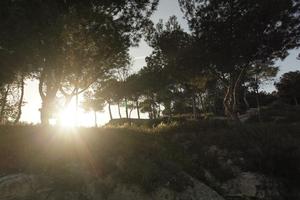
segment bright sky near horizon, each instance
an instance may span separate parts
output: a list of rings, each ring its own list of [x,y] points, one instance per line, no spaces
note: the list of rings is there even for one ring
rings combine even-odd
[[[26,82],[25,93],[25,100],[26,104],[23,108],[23,114],[21,120],[30,123],[39,123],[40,119],[40,114],[39,109],[41,106],[41,100],[38,91],[38,80],[30,80]],[[156,23],[161,19],[167,21],[170,16],[175,15],[177,16],[179,22],[184,29],[188,31],[188,26],[186,22],[183,18],[183,14],[180,10],[177,0],[160,0],[160,3],[158,9],[151,18]],[[130,54],[134,59],[134,71],[138,70],[144,66],[145,66],[145,57],[151,54],[152,49],[147,45],[145,41],[141,41],[140,46],[130,49]],[[296,59],[297,56],[300,52],[299,48],[298,50],[291,50],[289,56],[283,61],[277,61],[276,65],[280,67],[280,71],[278,75],[275,80],[279,80],[279,78],[284,72],[291,71],[300,70],[300,61]],[[94,126],[94,118],[93,113],[85,113],[80,109],[78,118],[81,123],[78,125],[87,126]],[[105,108],[105,112],[101,113],[98,113],[98,121],[99,125],[103,125],[109,121],[109,118],[107,108]],[[75,104],[73,101],[70,106],[72,107],[64,117],[71,117],[75,109]],[[269,92],[274,90],[273,82],[271,82],[263,87],[263,89]],[[112,111],[114,117],[118,117],[117,108],[113,107]],[[134,110],[132,116],[135,118],[136,114]],[[70,121],[75,120],[71,118]],[[123,117],[124,115],[124,109],[123,111]],[[144,114],[143,117],[147,117]]]

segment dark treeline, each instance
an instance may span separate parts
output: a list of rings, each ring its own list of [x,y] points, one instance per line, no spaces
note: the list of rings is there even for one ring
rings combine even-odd
[[[84,95],[85,99],[82,105],[86,110],[99,111],[108,104],[110,118],[113,119],[111,105],[117,105],[119,110],[119,118],[131,118],[134,110],[140,119],[140,113],[148,113],[151,120],[164,116],[171,117],[181,115],[196,118],[207,115],[223,115],[233,120],[239,120],[239,116],[251,107],[259,108],[281,97],[289,103],[298,105],[299,99],[299,72],[292,72],[285,74],[277,85],[278,94],[266,94],[259,91],[261,85],[275,77],[278,71],[275,60],[287,58],[289,50],[300,47],[300,2],[296,0],[222,0],[218,1],[212,0],[179,0],[180,7],[188,23],[190,31],[186,32],[180,26],[174,15],[166,22],[161,21],[155,25],[149,18],[158,5],[158,0],[102,1],[49,0],[17,1],[3,0],[0,4],[0,66],[1,108],[0,115],[1,121],[19,121],[24,93],[24,79],[35,78],[39,80],[39,90],[42,101],[41,114],[41,122],[46,125],[56,109],[58,99],[63,99],[62,105],[66,107],[75,96],[77,108],[80,94]],[[131,61],[128,51],[130,46],[136,46],[142,37],[154,51],[146,59],[146,66],[136,73],[130,71]],[[125,107],[125,115],[120,111],[121,107]]]

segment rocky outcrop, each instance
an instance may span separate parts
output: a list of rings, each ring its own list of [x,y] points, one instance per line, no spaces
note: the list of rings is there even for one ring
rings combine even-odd
[[[233,179],[228,181],[222,185],[222,188],[226,194],[227,197],[241,198],[252,199],[262,199],[266,200],[270,199],[282,199],[279,190],[280,192],[280,186],[279,182],[265,176],[256,173],[244,172],[246,173],[242,173],[237,177]]]
[[[13,175],[7,176],[0,178],[0,200],[19,199],[27,199],[31,197],[35,194],[40,192],[40,186],[41,182],[39,178],[35,176],[31,175],[20,174],[17,174]],[[46,189],[46,187],[43,188]]]
[[[228,199],[262,199],[266,200],[270,199],[284,199],[281,195],[281,191],[283,190],[283,185],[279,181],[258,173],[248,172],[243,172],[241,168],[234,163],[243,163],[243,159],[237,152],[235,155],[231,155],[227,150],[218,148],[217,146],[210,146],[206,152],[207,155],[214,157],[215,164],[219,164],[218,172],[223,171],[223,173],[231,173],[232,177],[227,180],[221,180],[216,177],[216,173],[214,173],[209,169],[204,169],[204,176],[207,182],[212,186],[222,191],[222,195]],[[236,157],[233,162],[232,157]]]
[[[104,179],[99,179],[89,183],[79,191],[61,191],[51,187],[52,183],[51,178],[49,178],[33,175],[17,174],[3,177],[0,180],[0,200],[25,200],[29,199],[50,200],[65,200],[69,199],[76,200],[146,200],[224,200],[218,193],[204,184],[190,177],[188,178],[193,182],[193,186],[188,186],[183,192],[176,192],[166,187],[162,187],[150,193],[147,193],[138,186],[121,184],[108,177]]]

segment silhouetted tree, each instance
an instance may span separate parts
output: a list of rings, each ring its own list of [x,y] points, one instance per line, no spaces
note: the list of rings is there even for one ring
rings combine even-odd
[[[176,16],[171,16],[165,24],[162,20],[155,26],[151,25],[146,33],[146,39],[150,46],[154,48],[152,56],[157,59],[151,61],[156,65],[160,65],[163,69],[163,74],[165,72],[168,83],[161,87],[164,87],[159,94],[162,94],[163,98],[158,98],[164,101],[165,108],[169,110],[168,113],[172,114],[172,104],[176,101],[176,105],[179,105],[178,101],[184,107],[192,107],[193,116],[195,119],[199,109],[197,106],[197,97],[199,93],[205,92],[205,83],[211,75],[208,73],[204,74],[197,66],[198,59],[197,57],[195,38],[191,35],[183,31],[178,22]],[[175,101],[175,94],[172,100],[170,93],[172,93],[170,90],[176,91],[177,94],[182,93],[181,95],[178,95]],[[179,115],[178,111],[175,112]],[[181,99],[177,98],[181,96]]]
[[[117,57],[121,58],[131,45],[137,45],[140,38],[142,29],[148,22],[150,16],[157,6],[159,0],[134,1],[136,0],[124,1],[96,1],[92,0],[82,1],[63,0],[53,1],[48,0],[44,1],[34,0],[29,2],[24,0],[16,1],[11,1],[5,0],[1,2],[1,15],[3,10],[4,17],[1,16],[1,40],[9,41],[1,43],[1,49],[10,52],[22,52],[22,56],[30,59],[30,63],[34,63],[40,74],[39,92],[42,99],[41,120],[43,124],[47,124],[50,117],[54,101],[59,90],[64,91],[68,96],[78,95],[80,88],[87,88],[98,75],[102,76],[103,68],[108,67],[116,66]],[[69,91],[62,90],[62,87],[68,87]],[[75,90],[69,89],[72,85]],[[109,63],[113,65],[106,65]]]
[[[86,91],[84,94],[84,101],[82,102],[82,106],[85,111],[92,111],[94,114],[94,124],[96,128],[97,126],[97,112],[102,112],[105,106],[105,101],[102,97],[95,94],[91,91]]]
[[[269,1],[251,0],[222,0],[218,1],[212,0],[198,0],[194,1],[188,0],[179,0],[180,6],[186,17],[193,35],[197,38],[198,46],[199,63],[201,62],[203,69],[207,69],[220,80],[226,89],[224,100],[225,113],[233,119],[237,119],[238,107],[239,103],[238,101],[241,90],[247,71],[253,67],[253,63],[259,62],[263,63],[271,61],[277,58],[285,58],[288,54],[287,50],[295,47],[299,45],[300,26],[299,10],[300,1],[290,0],[273,0]]]
[[[131,109],[132,107],[131,111],[135,108],[137,112],[137,116],[139,120],[140,118],[140,110],[139,101],[143,93],[143,83],[142,85],[143,80],[141,79],[140,74],[131,74],[126,80],[125,86],[127,93],[128,98],[131,102],[132,100]]]
[[[253,67],[249,69],[246,75],[245,85],[244,83],[245,89],[243,99],[247,107],[248,108],[250,107],[248,106],[247,105],[247,99],[246,94],[247,96],[247,91],[254,92],[255,95],[256,93],[256,106],[260,114],[260,99],[259,94],[260,94],[259,90],[262,84],[266,83],[272,80],[277,74],[279,69],[273,65],[273,61],[269,63],[255,63]]]
[[[288,100],[292,100],[296,106],[297,105],[299,104],[300,94],[300,71],[295,71],[293,72],[288,72],[282,75],[279,82],[277,83],[275,83],[275,85],[278,91],[278,94],[279,96]]]

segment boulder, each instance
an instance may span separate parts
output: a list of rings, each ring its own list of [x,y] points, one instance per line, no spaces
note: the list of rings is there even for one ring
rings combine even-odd
[[[25,199],[29,198],[39,190],[38,184],[39,186],[39,184],[36,176],[32,175],[18,174],[13,174],[15,175],[5,176],[1,178],[0,179],[0,200],[15,199]]]
[[[141,187],[133,185],[128,185],[115,181],[108,177],[104,179],[95,181],[91,183],[87,184],[87,186],[80,191],[61,191],[51,187],[51,178],[47,178],[35,175],[17,174],[3,177],[0,180],[0,200],[11,200],[9,199],[18,200],[34,199],[45,200],[66,200],[70,199],[75,200],[149,200],[225,200],[218,193],[201,182],[189,176],[193,186],[188,186],[184,191],[180,192],[174,191],[166,187],[160,187],[156,190],[152,192],[145,192]]]
[[[255,173],[245,172],[243,173],[242,173],[237,177],[224,183],[222,186],[222,188],[227,197],[233,197],[237,198],[237,197],[253,199],[281,199],[280,190],[280,184],[276,181],[263,175]]]

